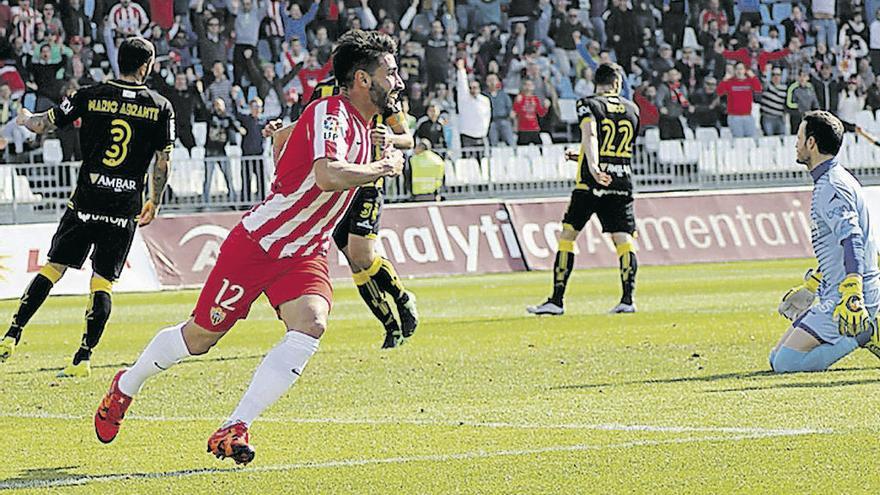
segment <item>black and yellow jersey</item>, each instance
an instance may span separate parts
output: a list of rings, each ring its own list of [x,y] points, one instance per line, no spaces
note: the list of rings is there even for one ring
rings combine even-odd
[[[64,98],[61,104],[49,110],[47,115],[50,122],[60,128],[81,119],[80,138],[83,157],[76,188],[71,199],[71,207],[77,210],[117,217],[132,217],[141,211],[147,172],[156,151],[171,151],[175,140],[174,110],[168,100],[143,85],[114,80],[80,89],[73,96]]]
[[[632,193],[632,161],[634,144],[639,128],[639,109],[633,102],[615,94],[601,94],[579,99],[577,103],[577,110],[579,123],[594,121],[597,134],[599,155],[599,169],[612,176],[612,183],[607,187],[599,185],[589,172],[583,149],[579,150],[577,188],[584,189],[607,189]]]
[[[381,115],[376,115],[371,122],[371,128],[385,124],[395,132],[407,132],[402,126],[405,124],[405,116],[402,111],[391,110]],[[340,94],[342,90],[337,84],[335,78],[329,78],[319,82],[315,87],[310,98],[309,104],[322,98],[333,96]],[[378,146],[374,146],[374,160],[378,160],[382,158],[383,150]],[[374,187],[381,188],[384,182],[382,177],[375,182],[361,187]]]

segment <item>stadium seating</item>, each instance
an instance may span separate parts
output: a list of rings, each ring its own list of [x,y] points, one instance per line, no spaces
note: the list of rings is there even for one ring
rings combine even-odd
[[[779,24],[791,16],[792,8],[791,3],[787,2],[777,2],[772,5],[772,19],[773,23]]]
[[[48,139],[43,142],[43,148],[42,150],[44,163],[55,164],[60,163],[63,159],[63,153],[60,140],[56,139]]]
[[[195,143],[199,146],[204,146],[206,142],[207,134],[207,122],[195,122],[192,127]]]

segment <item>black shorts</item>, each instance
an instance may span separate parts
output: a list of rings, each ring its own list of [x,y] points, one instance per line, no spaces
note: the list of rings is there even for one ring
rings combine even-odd
[[[631,195],[606,194],[599,196],[595,195],[593,190],[577,189],[573,191],[569,205],[562,222],[570,225],[577,231],[581,231],[594,213],[598,216],[603,232],[608,233],[626,233],[633,234],[636,229],[633,205],[633,199]]]
[[[75,211],[69,208],[64,214],[54,235],[48,257],[49,261],[77,269],[82,267],[90,251],[94,248],[91,258],[94,272],[107,280],[114,281],[119,278],[131,247],[137,222],[133,219],[111,217]]]
[[[369,238],[374,238],[378,235],[381,210],[384,203],[384,196],[380,188],[368,186],[359,189],[348,210],[337,226],[333,235],[335,243],[339,249],[344,249],[348,244],[348,234]]]

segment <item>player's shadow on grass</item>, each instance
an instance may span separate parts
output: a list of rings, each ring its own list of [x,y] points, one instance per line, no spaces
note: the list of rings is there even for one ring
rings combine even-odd
[[[39,482],[44,482],[48,483],[57,481],[77,478],[78,476],[68,471],[80,467],[78,466],[62,466],[64,467],[40,468],[22,470],[18,476],[13,477],[0,480],[0,490],[11,490],[25,488],[33,488],[39,486]]]
[[[550,390],[569,390],[603,388],[628,385],[676,384],[681,383],[709,383],[718,381],[783,376],[770,370],[763,370],[759,371],[737,372],[700,376],[650,379],[629,381],[614,383],[579,384],[571,385],[550,386]],[[842,373],[847,372],[877,370],[877,367],[859,367],[855,368],[841,368],[829,370],[822,373]],[[758,390],[762,388],[755,387],[750,389],[735,389],[738,390]],[[865,380],[864,383],[871,383],[878,382],[877,380]],[[733,391],[733,389],[716,391]],[[765,388],[774,388],[774,386],[769,386]],[[823,384],[815,384],[819,386]]]
[[[857,380],[841,380],[825,382],[791,382],[735,388],[717,389],[703,391],[703,393],[715,393],[738,392],[767,390],[786,389],[832,388],[849,386],[862,385],[880,384],[880,379],[859,379]]]
[[[54,488],[76,486],[84,486],[92,482],[108,482],[124,480],[179,478],[208,473],[214,474],[233,473],[240,471],[241,467],[211,468],[206,468],[161,472],[149,472],[115,473],[95,475],[70,473],[65,470],[75,469],[79,466],[67,466],[67,467],[33,469],[24,470],[19,476],[0,480],[0,491],[41,488]]]
[[[235,356],[222,356],[207,358],[192,358],[180,362],[177,366],[209,362],[214,362],[233,361],[254,359],[263,358],[266,354],[253,354],[255,355]],[[64,368],[58,367],[44,367],[35,369],[15,371],[6,373],[12,375],[31,374],[36,373],[54,371],[59,371]],[[111,368],[115,369],[123,367],[131,366],[132,362],[115,363],[92,366],[92,369],[104,369]]]

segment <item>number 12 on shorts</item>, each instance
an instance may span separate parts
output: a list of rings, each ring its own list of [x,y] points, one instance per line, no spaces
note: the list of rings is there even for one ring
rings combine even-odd
[[[214,302],[223,309],[229,311],[234,311],[235,309],[234,304],[238,302],[243,296],[245,291],[242,286],[230,283],[229,279],[223,278],[223,285],[215,297]]]

